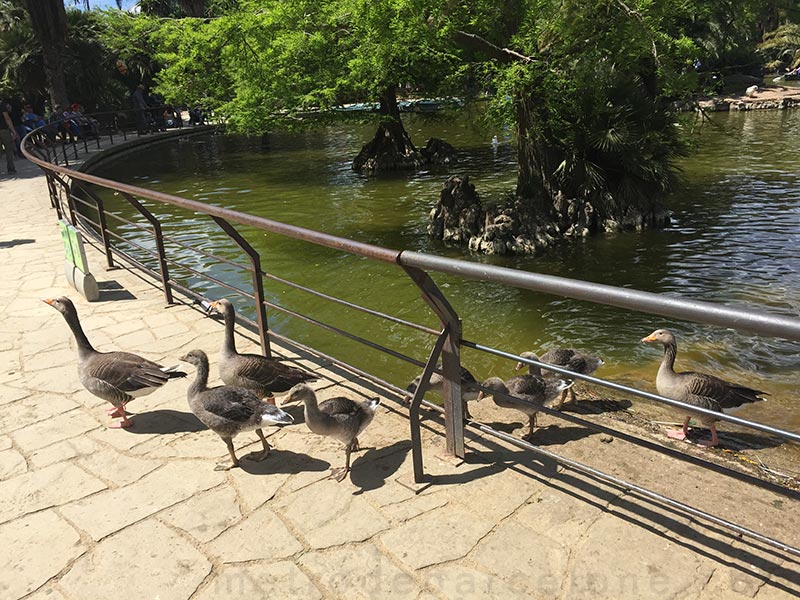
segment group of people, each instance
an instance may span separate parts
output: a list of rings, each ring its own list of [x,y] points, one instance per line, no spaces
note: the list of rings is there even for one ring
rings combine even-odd
[[[137,130],[140,135],[148,132],[163,131],[169,128],[180,127],[184,125],[181,107],[177,107],[165,101],[164,97],[154,93],[147,94],[145,84],[139,84],[131,95],[131,101],[134,109]],[[187,109],[190,125],[201,125],[205,123],[205,115],[199,106],[192,109]]]
[[[30,102],[12,102],[3,100],[0,104],[0,149],[5,155],[8,174],[16,173],[15,159],[23,159],[20,145],[23,138],[33,130],[42,127],[46,127],[45,132],[48,138],[53,142],[59,135],[64,139],[80,139],[98,136],[99,130],[98,122],[90,117],[84,115],[82,105],[74,103],[67,107],[56,106],[47,119],[35,111]]]
[[[25,135],[36,128],[46,124],[44,120],[32,110],[31,104],[27,102],[15,103],[4,100],[0,104],[0,149],[5,154],[7,171],[10,175],[16,172],[14,160],[23,158],[20,144]]]
[[[46,119],[35,111],[29,102],[12,102],[1,100],[0,105],[0,151],[5,154],[7,172],[11,174],[16,173],[15,160],[23,158],[20,146],[21,140],[34,129],[46,127],[44,131],[48,140],[54,141],[58,138],[69,141],[96,137],[100,134],[98,121],[84,114],[83,108],[78,102],[65,107],[58,105]],[[165,102],[164,98],[156,94],[145,94],[145,85],[139,84],[131,95],[137,130],[141,134],[149,132],[162,131],[170,128],[183,126],[182,108],[188,112],[188,124],[193,125],[204,125],[207,117],[200,105],[193,108],[174,106]]]
[[[77,103],[73,103],[67,108],[57,106],[50,118],[50,122],[57,123],[54,131],[48,132],[51,134],[60,134],[66,139],[76,139],[93,138],[99,136],[99,123],[94,119],[84,115],[82,106]]]

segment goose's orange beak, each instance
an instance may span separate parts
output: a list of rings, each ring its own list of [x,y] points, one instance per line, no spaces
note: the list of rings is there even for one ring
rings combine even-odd
[[[54,302],[54,298],[50,298],[46,299],[42,299],[43,302],[47,304],[52,306],[53,302]]]
[[[648,335],[648,336],[641,339],[641,342],[645,343],[652,342],[656,341],[656,337],[652,334]]]

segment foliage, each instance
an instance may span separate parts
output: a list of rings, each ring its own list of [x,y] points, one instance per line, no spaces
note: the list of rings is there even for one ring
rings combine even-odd
[[[67,23],[67,39],[62,52],[67,93],[70,100],[83,104],[86,110],[97,110],[102,107],[110,107],[121,104],[125,89],[112,81],[114,61],[102,39],[103,17],[99,13],[68,9],[66,13]],[[41,106],[44,99],[48,96],[41,43],[34,34],[27,11],[13,3],[3,0],[0,5],[0,89],[6,95],[23,97]]]
[[[437,93],[449,83],[447,74],[461,64],[443,32],[430,27],[426,19],[437,5],[429,0],[395,0],[377,3],[364,0],[336,0],[284,2],[276,0],[241,0],[237,8],[216,19],[189,23],[185,21],[164,24],[156,35],[159,48],[158,58],[165,66],[158,76],[159,91],[173,101],[201,102],[228,115],[230,125],[239,131],[260,132],[277,120],[287,123],[304,111],[330,108],[340,103],[379,99],[388,88],[405,83],[411,84],[417,92]]]
[[[766,34],[763,42],[759,45],[758,50],[767,69],[771,71],[777,71],[784,68],[794,69],[800,66],[800,25],[793,23],[787,23]]]
[[[508,42],[531,60],[513,61],[493,73],[498,90],[493,105],[494,114],[518,125],[520,168],[517,197],[538,212],[545,208],[557,194],[593,202],[595,206],[614,213],[631,204],[646,205],[661,198],[674,186],[676,175],[675,160],[685,152],[670,106],[673,99],[687,95],[697,79],[690,62],[697,49],[675,20],[681,13],[681,3],[621,2],[610,0],[568,0],[530,4],[518,32]]]

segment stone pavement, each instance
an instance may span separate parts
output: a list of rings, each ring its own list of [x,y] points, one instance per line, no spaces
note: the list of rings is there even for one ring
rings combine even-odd
[[[338,443],[311,434],[303,423],[269,431],[273,452],[263,463],[242,460],[242,468],[220,473],[213,466],[228,459],[224,444],[190,414],[185,395],[191,376],[132,403],[135,426],[128,430],[107,429],[106,404],[81,388],[75,366],[75,343],[60,314],[39,300],[60,294],[73,297],[90,341],[100,350],[126,349],[172,365],[187,350],[199,347],[210,353],[213,383],[223,327],[186,302],[165,308],[162,294],[147,281],[125,269],[104,272],[101,256],[88,248],[90,264],[105,290],[98,303],[84,302],[64,281],[62,244],[43,178],[32,165],[19,161],[17,179],[0,178],[0,202],[3,208],[0,261],[3,290],[0,354],[0,598],[200,600],[224,598],[634,598],[683,599],[713,597],[765,600],[796,597],[800,592],[797,557],[723,531],[671,509],[556,466],[534,454],[470,432],[467,461],[459,465],[443,459],[443,426],[437,414],[425,415],[423,437],[430,485],[413,484],[407,417],[396,396],[309,356],[284,355],[321,374],[316,386],[321,397],[344,393],[355,398],[384,396],[375,421],[360,438],[365,449],[356,455],[351,476],[340,484],[326,478],[331,467],[343,464],[344,454]],[[536,439],[547,447],[796,546],[800,545],[800,512],[797,497],[765,491],[644,450],[617,439],[611,443],[580,428],[562,425],[541,430]],[[482,403],[470,408],[478,419],[498,424],[519,423],[519,414]],[[254,434],[235,440],[240,457],[260,448]],[[259,351],[256,340],[247,333],[239,342],[241,350]]]

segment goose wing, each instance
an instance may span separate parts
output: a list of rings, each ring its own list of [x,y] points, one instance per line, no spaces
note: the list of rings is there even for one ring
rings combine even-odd
[[[363,410],[361,405],[352,399],[345,397],[334,397],[321,402],[318,406],[320,411],[338,419],[344,418],[348,418],[356,416]]]
[[[546,383],[542,378],[529,375],[523,375],[510,378],[506,383],[506,386],[512,395],[530,397],[534,402],[537,397],[544,397],[546,389]]]
[[[267,387],[274,392],[280,392],[288,390],[296,384],[317,379],[315,375],[303,370],[270,358],[254,354],[241,354],[238,361],[237,372],[239,376],[259,383]]]
[[[541,357],[541,362],[552,364],[554,365],[566,367],[570,360],[572,360],[576,354],[575,350],[563,348],[556,348],[546,351]]]
[[[84,366],[84,372],[87,377],[100,380],[122,392],[130,393],[149,388],[159,387],[165,384],[171,376],[162,370],[161,366],[153,362],[131,353],[124,352],[96,353]]]
[[[221,418],[231,421],[241,423],[249,421],[260,407],[261,402],[255,395],[244,389],[230,386],[222,386],[208,390],[202,394],[201,399],[204,410]]]
[[[760,397],[766,393],[743,386],[731,383],[717,377],[703,373],[689,372],[680,373],[681,380],[684,384],[689,395],[711,400],[719,406],[713,410],[738,407],[743,404],[755,402],[764,400]]]

